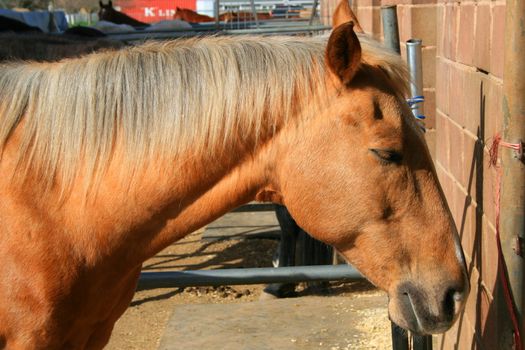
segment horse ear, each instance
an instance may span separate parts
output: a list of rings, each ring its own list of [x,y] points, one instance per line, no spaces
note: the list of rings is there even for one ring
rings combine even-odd
[[[347,22],[347,23],[340,25],[332,31],[326,48],[325,59],[327,65],[331,72],[336,75],[343,84],[348,84],[353,78],[359,67],[361,59],[361,47],[358,39],[353,29],[355,23],[351,22]]]
[[[103,6],[104,6],[101,0],[99,0],[99,5],[101,9]]]
[[[364,33],[364,32],[351,8],[350,9],[349,0],[340,0],[333,15],[332,22],[332,28],[336,28],[342,24],[351,21],[354,23],[354,31],[358,33]]]
[[[112,0],[109,0],[108,5],[109,7],[113,7],[112,2]]]

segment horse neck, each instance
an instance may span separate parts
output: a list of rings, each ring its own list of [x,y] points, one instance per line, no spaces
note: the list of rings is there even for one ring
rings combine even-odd
[[[61,206],[68,223],[75,223],[73,227],[67,227],[66,231],[75,232],[80,228],[96,234],[77,246],[81,256],[94,265],[117,256],[127,266],[134,266],[157,253],[167,246],[237,207],[254,199],[259,189],[265,186],[267,180],[268,152],[263,150],[249,154],[241,147],[237,147],[213,156],[197,156],[189,154],[176,159],[177,166],[173,169],[169,169],[173,163],[153,164],[145,165],[144,171],[134,174],[132,181],[121,181],[121,161],[112,162],[93,199],[87,202],[80,196],[74,197],[83,190],[72,189],[73,195]],[[105,213],[112,213],[112,217],[106,222]],[[49,198],[41,203],[57,202]],[[100,237],[99,241],[92,237]]]
[[[255,199],[257,192],[268,183],[266,170],[268,162],[267,155],[259,154],[255,156],[242,157],[245,159],[232,161],[230,165],[220,165],[216,169],[212,169],[214,163],[228,163],[228,160],[221,160],[213,162],[208,161],[201,165],[202,169],[199,173],[205,176],[196,176],[191,172],[183,171],[188,177],[185,181],[188,185],[187,190],[182,190],[175,195],[176,200],[184,204],[174,220],[152,240],[147,251],[145,251],[146,257],[153,255],[164,247],[207,224],[239,206]]]

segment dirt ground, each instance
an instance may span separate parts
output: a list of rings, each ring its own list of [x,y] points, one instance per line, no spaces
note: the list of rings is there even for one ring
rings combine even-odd
[[[117,323],[106,349],[113,350],[152,350],[157,349],[169,318],[176,305],[219,303],[239,303],[258,300],[265,297],[262,284],[241,286],[209,287],[194,287],[171,289],[154,289],[137,291],[129,308]],[[271,259],[277,246],[276,240],[253,238],[241,240],[202,241],[202,231],[198,231],[173,244],[143,265],[144,271],[153,271],[226,268],[243,267],[272,267]],[[369,327],[377,349],[388,349],[390,345],[390,326],[385,312],[367,315],[372,320],[364,327]],[[366,282],[340,283],[333,282],[329,289],[321,292],[333,295],[363,295],[380,293],[372,286]],[[312,291],[302,286],[297,287],[298,295],[311,295]],[[382,334],[379,338],[373,335]]]

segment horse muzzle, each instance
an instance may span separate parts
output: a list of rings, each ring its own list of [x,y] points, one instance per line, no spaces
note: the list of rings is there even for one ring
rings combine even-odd
[[[442,333],[448,330],[453,324],[463,309],[469,292],[469,288],[468,283],[454,284],[443,284],[438,287],[430,288],[423,288],[411,282],[404,282],[399,284],[389,301],[389,314],[392,321],[401,327],[417,334],[431,334]]]

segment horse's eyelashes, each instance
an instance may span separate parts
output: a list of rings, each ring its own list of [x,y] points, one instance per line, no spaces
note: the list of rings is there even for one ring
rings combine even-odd
[[[403,158],[402,154],[398,151],[390,149],[370,149],[373,155],[377,157],[381,162],[388,164],[393,163],[398,164],[401,162]]]

